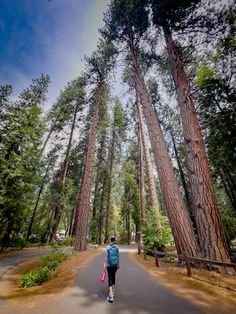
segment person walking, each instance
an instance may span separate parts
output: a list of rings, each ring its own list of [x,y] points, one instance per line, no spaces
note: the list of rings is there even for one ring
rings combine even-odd
[[[110,243],[106,248],[105,253],[104,270],[108,269],[107,270],[108,276],[108,292],[109,294],[107,298],[107,301],[112,303],[114,299],[115,289],[115,279],[117,270],[119,267],[119,248],[117,244],[116,246],[116,239],[113,235],[110,239]]]

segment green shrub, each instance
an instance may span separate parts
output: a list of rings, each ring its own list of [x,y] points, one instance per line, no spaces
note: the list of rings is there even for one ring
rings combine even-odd
[[[22,249],[27,246],[27,243],[25,239],[20,237],[12,237],[8,243],[7,242],[6,247],[9,247],[18,249]]]
[[[49,270],[47,266],[43,266],[45,267],[40,267],[38,271],[29,271],[24,274],[21,280],[21,287],[28,288],[26,287],[31,287],[37,285],[39,285],[46,281],[48,281],[50,274],[49,275]]]
[[[56,251],[58,251],[59,247],[60,246],[56,243],[52,243],[51,246],[52,249]]]
[[[58,261],[50,261],[49,263],[48,261],[47,267],[51,270],[55,271],[59,266],[59,265]]]
[[[73,246],[74,244],[74,238],[70,236],[65,239],[60,241],[60,245],[65,246]]]
[[[53,265],[53,263],[57,263],[59,264],[63,261],[69,256],[65,253],[57,252],[59,253],[52,254],[48,254],[44,256],[41,257],[41,266],[46,266],[51,269],[53,268],[50,268],[50,265]]]
[[[26,288],[41,284],[44,282],[49,280],[50,276],[50,274],[58,268],[60,263],[65,260],[68,256],[66,253],[56,253],[54,254],[48,254],[44,256],[41,257],[40,262],[40,268],[36,271],[27,271],[27,272],[23,274],[21,281],[21,287]]]
[[[144,245],[146,248],[147,254],[152,255],[153,255],[153,250],[155,246],[160,251],[164,251],[166,245],[171,242],[173,241],[171,230],[169,226],[168,220],[166,216],[161,215],[160,212],[158,215],[154,210],[150,210],[148,214],[147,213],[147,218],[145,227],[143,229],[143,239]],[[155,221],[159,221],[160,226],[157,228]]]
[[[176,263],[178,260],[179,259],[173,256],[167,256],[169,257],[165,257],[165,261],[169,263]]]

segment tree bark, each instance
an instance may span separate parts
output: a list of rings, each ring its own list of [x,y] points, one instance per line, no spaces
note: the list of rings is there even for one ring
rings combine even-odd
[[[91,185],[93,168],[93,162],[95,150],[96,137],[97,133],[99,119],[99,115],[101,104],[101,100],[103,88],[104,83],[100,83],[96,92],[96,97],[94,105],[94,111],[91,124],[88,145],[84,174],[83,180],[81,188],[77,202],[74,225],[76,232],[75,246],[75,250],[80,251],[85,250],[87,247],[86,239],[87,227],[88,214],[89,210],[89,205]]]
[[[144,126],[145,124],[141,107],[140,101],[141,100],[137,99],[137,103],[138,113],[140,123],[141,139],[143,147],[144,160],[145,160],[147,174],[147,178],[151,204],[152,208],[158,211],[160,210],[158,202],[158,200],[155,183],[153,173],[153,169],[151,160],[151,156],[148,148],[147,139]]]
[[[140,115],[139,109],[138,111],[138,125],[139,127],[138,132],[139,152],[139,189],[140,199],[141,219],[141,228],[142,230],[142,226],[145,224],[146,218],[146,206],[145,189],[144,180],[143,153],[143,140],[141,132],[142,133],[141,128],[142,130]]]
[[[168,27],[163,27],[171,67],[177,93],[177,98],[179,103],[183,129],[184,141],[186,152],[188,172],[190,183],[197,228],[200,246],[203,257],[226,262],[230,261],[227,249],[227,245],[215,195],[213,190],[213,186],[207,157],[194,103],[191,94],[189,82],[185,73],[181,59]]]
[[[109,218],[110,210],[111,196],[112,178],[112,173],[114,157],[115,139],[115,116],[114,118],[112,134],[111,142],[109,146],[108,158],[107,162],[108,174],[108,182],[107,201],[106,207],[105,224],[105,235],[104,242],[105,244],[108,240],[108,230]]]
[[[176,145],[174,135],[172,130],[171,129],[170,133],[174,149],[175,156],[177,163],[179,171],[182,184],[185,194],[187,205],[190,210],[192,207],[190,199],[191,199],[189,193],[185,177],[183,169],[181,163],[178,151]]]
[[[42,149],[42,153],[43,153],[45,149],[50,138],[53,131],[53,127],[51,127],[43,144]]]
[[[93,205],[92,218],[94,221],[96,218],[96,203],[98,196],[98,188],[100,180],[99,176],[101,169],[101,165],[102,165],[104,149],[105,145],[104,140],[106,139],[102,138],[100,145],[100,148],[98,154],[98,158],[97,171],[95,184],[94,195]]]
[[[58,227],[60,222],[61,214],[60,202],[63,195],[63,192],[68,169],[69,160],[69,156],[71,149],[72,141],[75,127],[77,114],[79,106],[77,101],[74,113],[70,133],[69,139],[66,152],[66,156],[63,163],[60,173],[60,177],[59,179],[61,183],[62,187],[62,191],[58,194],[60,194],[57,201],[56,199],[56,206],[53,205],[54,209],[54,214],[53,221],[51,239],[49,240],[56,240],[56,235]]]
[[[98,237],[97,242],[98,244],[102,244],[102,233],[103,229],[104,213],[104,199],[106,192],[105,194],[106,186],[106,179],[104,179],[102,188],[102,192],[101,196],[100,205],[99,215],[98,222]]]
[[[157,168],[163,198],[170,223],[178,254],[182,254],[184,253],[191,256],[199,256],[199,248],[193,229],[190,218],[184,204],[174,173],[171,162],[160,126],[159,122],[156,117],[153,106],[144,81],[138,61],[136,52],[131,42],[130,46],[130,50],[132,57],[132,64],[136,82],[136,86],[141,102],[149,133],[152,148]]]
[[[27,242],[29,239],[30,234],[31,236],[32,225],[33,227],[34,220],[36,213],[37,209],[41,196],[42,193],[44,188],[46,178],[47,178],[48,173],[50,165],[51,164],[48,164],[45,174],[43,178],[43,180],[40,187],[37,198],[35,206],[33,210],[32,215],[28,229],[26,238]]]

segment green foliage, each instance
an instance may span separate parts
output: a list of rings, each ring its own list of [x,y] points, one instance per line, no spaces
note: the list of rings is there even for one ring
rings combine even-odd
[[[43,266],[45,267],[39,267],[41,268],[37,271],[29,271],[25,273],[22,277],[21,282],[21,287],[26,288],[31,287],[36,285],[40,285],[44,282],[48,281],[50,277],[50,275],[49,270],[47,266]]]
[[[0,133],[0,240],[4,246],[10,239],[10,235],[19,231],[26,218],[29,211],[36,187],[40,179],[42,162],[41,141],[44,131],[44,124],[42,116],[42,107],[45,100],[45,96],[49,82],[49,78],[44,76],[33,81],[32,85],[21,93],[18,99],[14,102],[9,101],[6,95],[9,95],[10,89],[4,92],[4,87],[0,94],[2,98],[0,102],[5,103],[5,108],[1,114]]]
[[[150,255],[153,250],[156,246],[158,250],[163,251],[164,251],[165,246],[171,242],[173,242],[173,239],[170,227],[168,221],[167,217],[161,214],[157,214],[154,210],[150,210],[147,215],[146,225],[143,228],[143,241],[144,245],[147,249],[147,251]],[[159,227],[157,227],[157,223],[154,222],[158,220],[159,222]]]
[[[104,36],[111,40],[121,40],[134,38],[135,34],[138,34],[138,36],[142,36],[147,29],[148,25],[148,21],[147,8],[146,6],[148,1],[144,0],[114,0],[110,2],[109,10],[105,16],[106,27],[102,31]]]
[[[56,251],[58,251],[59,247],[60,246],[56,243],[51,243],[51,248]]]
[[[47,266],[50,270],[50,268],[49,264],[50,265],[54,263],[58,263],[59,264],[66,259],[67,259],[68,255],[68,254],[60,252],[53,254],[48,254],[44,256],[41,257],[41,265],[42,267]]]
[[[48,254],[44,256],[41,257],[40,268],[36,271],[28,271],[24,273],[21,279],[21,287],[26,288],[31,287],[36,285],[40,285],[44,282],[48,281],[50,279],[51,273],[51,272],[56,270],[59,266],[59,264],[65,260],[68,256],[66,253],[57,253],[55,254]]]
[[[74,238],[70,236],[65,239],[61,241],[60,240],[60,245],[63,246],[73,246],[74,244]]]
[[[127,210],[130,214],[131,214],[135,224],[139,224],[141,219],[140,214],[140,206],[139,189],[135,177],[134,173],[131,172],[134,165],[132,165],[131,161],[126,163],[127,170],[128,169],[128,167],[130,172],[126,172],[124,182],[125,189],[124,187],[123,204],[122,212],[123,216]]]
[[[170,263],[177,264],[175,263],[179,260],[177,258],[172,256],[167,256],[169,257],[165,257],[165,261]]]
[[[198,70],[197,72],[196,83],[199,87],[204,87],[209,82],[213,80],[214,76],[214,70],[208,66],[206,65],[202,65]]]
[[[27,243],[25,239],[21,237],[19,237],[13,236],[15,237],[11,237],[8,243],[6,243],[5,247],[16,248],[22,249],[25,248],[27,245]]]
[[[172,0],[150,0],[149,2],[151,3],[153,12],[153,18],[154,24],[163,26],[168,25],[175,29],[182,29],[185,24],[185,20],[188,19],[192,12],[195,8],[201,1],[199,0],[182,0],[178,1]]]

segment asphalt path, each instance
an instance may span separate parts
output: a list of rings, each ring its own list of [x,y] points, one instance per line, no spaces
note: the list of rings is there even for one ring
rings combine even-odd
[[[113,304],[106,301],[107,293],[107,283],[101,283],[99,279],[103,268],[104,254],[97,255],[85,266],[79,269],[75,278],[74,285],[51,298],[50,301],[46,301],[35,308],[23,313],[32,314],[72,314],[76,313],[87,314],[175,314],[199,314],[203,312],[194,305],[190,303],[186,300],[174,294],[149,276],[145,270],[132,261],[129,255],[129,249],[121,248],[120,259],[121,267],[117,273],[117,288]]]
[[[17,253],[8,253],[10,254],[0,256],[0,278],[2,277],[4,273],[17,265],[26,261],[45,254],[53,252],[52,251],[52,249],[33,249],[31,250],[24,250]]]

